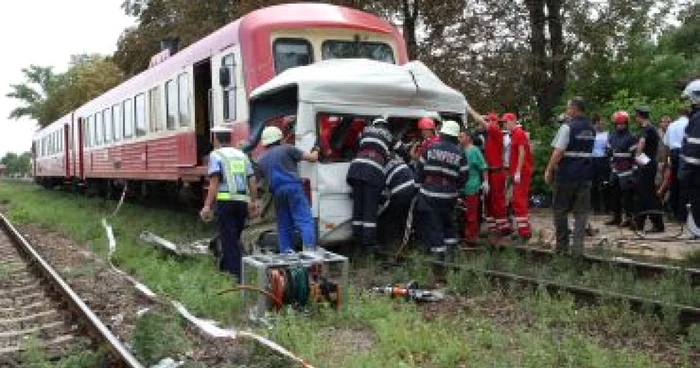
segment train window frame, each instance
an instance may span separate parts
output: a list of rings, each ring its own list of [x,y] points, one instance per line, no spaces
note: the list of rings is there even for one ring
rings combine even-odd
[[[237,88],[237,79],[235,67],[235,53],[229,53],[221,58],[221,63],[222,67],[230,67],[230,82],[228,86],[222,87],[222,112],[224,121],[228,121],[235,120],[237,116],[236,109],[236,102],[237,96],[236,92]]]
[[[123,116],[121,110],[121,105],[118,103],[112,106],[111,109],[112,119],[112,123],[114,128],[113,133],[113,142],[119,142],[122,140],[124,124],[123,123]]]
[[[145,93],[142,93],[135,96],[134,99],[135,133],[136,137],[141,137],[148,134],[148,129],[146,112],[146,108]],[[141,127],[139,122],[142,122]],[[141,102],[139,107],[139,101]],[[141,119],[138,118],[141,117]]]
[[[113,139],[113,132],[114,128],[112,119],[112,115],[111,108],[106,108],[102,110],[102,118],[104,129],[103,133],[104,135],[104,142],[106,145],[111,143]]]
[[[165,124],[163,124],[163,115],[162,102],[161,85],[158,85],[148,90],[149,114],[149,124],[152,132],[157,132],[165,130]]]
[[[302,38],[298,38],[284,37],[275,39],[272,46],[272,53],[275,72],[275,75],[278,75],[286,70],[294,67],[310,65],[314,63],[314,55],[312,43],[308,39]],[[308,63],[301,65],[296,65],[288,67],[281,69],[280,61],[278,59],[278,46],[286,43],[287,45],[300,46],[305,46],[307,50],[308,54]]]
[[[191,100],[190,95],[190,87],[189,72],[184,72],[179,74],[177,78],[178,98],[178,127],[189,127],[192,122],[192,117],[190,105]],[[183,81],[186,89],[185,93],[183,93]],[[183,109],[186,110],[186,114],[183,113]]]
[[[166,109],[165,114],[166,130],[173,130],[177,129],[179,116],[178,115],[178,88],[175,78],[168,80],[165,84],[165,95]],[[174,105],[170,106],[172,102]]]
[[[94,114],[95,118],[95,133],[97,138],[96,141],[96,146],[101,146],[103,143],[104,135],[103,137],[104,128],[102,116],[102,112],[98,112]]]
[[[323,41],[321,45],[321,56],[322,60],[328,60],[348,58],[362,59],[366,59],[393,64],[396,64],[396,59],[395,52],[391,45],[385,42],[377,41],[355,41],[347,40],[329,39]],[[383,46],[387,48],[390,52],[391,57],[391,61],[382,60],[371,58],[361,56],[357,50],[355,50],[355,55],[349,57],[347,56],[328,58],[330,57],[326,57],[327,48],[331,43],[340,44],[351,44],[360,45],[360,47],[365,46],[371,45],[376,46]]]
[[[134,101],[131,97],[122,101],[122,110],[124,117],[124,139],[130,139],[134,137],[135,131],[135,126],[134,124],[135,120]],[[127,131],[127,127],[129,128]]]

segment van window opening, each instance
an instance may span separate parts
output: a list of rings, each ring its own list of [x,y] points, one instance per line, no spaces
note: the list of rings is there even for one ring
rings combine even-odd
[[[365,116],[339,115],[320,113],[317,117],[317,124],[318,144],[320,148],[320,162],[324,163],[341,162],[350,162],[354,156],[357,149],[359,137],[365,126],[369,124],[373,118]]]
[[[392,48],[387,43],[373,42],[354,41],[332,40],[323,41],[322,48],[322,57],[324,60],[335,59],[362,58],[394,64],[395,62]]]
[[[276,74],[279,74],[288,69],[293,67],[309,65],[313,62],[312,57],[312,47],[309,41],[304,39],[292,38],[283,38],[275,40],[273,44],[273,51]]]

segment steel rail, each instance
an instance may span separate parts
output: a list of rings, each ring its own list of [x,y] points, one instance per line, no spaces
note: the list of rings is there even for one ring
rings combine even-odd
[[[685,268],[677,266],[647,262],[643,262],[625,258],[618,258],[587,254],[583,254],[579,259],[590,264],[606,265],[623,269],[628,269],[634,272],[638,277],[645,278],[660,276],[664,274],[680,273],[688,277],[691,286],[696,286],[700,285],[700,269],[692,268]],[[502,247],[476,248],[485,250],[489,249],[493,252],[503,252],[509,249],[513,249],[522,255],[530,256],[535,260],[539,260],[548,261],[557,256],[555,251],[530,247],[520,246],[504,246]]]
[[[651,311],[662,318],[666,318],[665,311],[677,311],[678,322],[682,331],[686,332],[691,325],[700,323],[700,308],[691,306],[665,302],[648,298],[579,286],[562,284],[557,282],[499,271],[475,269],[458,264],[442,261],[432,260],[426,262],[443,269],[449,269],[460,272],[469,272],[475,275],[483,275],[494,281],[502,283],[514,283],[535,288],[544,287],[550,292],[566,292],[571,294],[579,301],[593,303],[603,300],[610,300],[628,303],[633,311]]]
[[[84,302],[61,277],[33,248],[2,213],[0,213],[0,224],[5,231],[18,248],[38,270],[42,274],[43,278],[47,280],[51,283],[51,287],[60,294],[63,299],[68,303],[72,312],[78,316],[81,321],[84,321],[86,326],[93,336],[106,343],[112,353],[113,357],[117,359],[116,363],[123,367],[134,368],[144,368],[141,364],[127,349],[119,340],[100,320]]]

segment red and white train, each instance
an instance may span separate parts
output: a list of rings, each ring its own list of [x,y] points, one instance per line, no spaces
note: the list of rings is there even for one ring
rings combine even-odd
[[[408,61],[404,40],[396,28],[377,16],[349,8],[320,4],[287,4],[257,10],[235,21],[173,55],[166,50],[154,57],[148,69],[82,106],[73,112],[37,132],[33,139],[33,172],[36,182],[48,186],[71,184],[76,188],[104,190],[129,181],[131,189],[162,185],[173,190],[188,187],[201,189],[205,181],[206,159],[210,149],[210,127],[230,123],[235,142],[245,139],[248,133],[249,97],[251,91],[287,69],[329,59],[346,58],[366,58],[401,65]]]

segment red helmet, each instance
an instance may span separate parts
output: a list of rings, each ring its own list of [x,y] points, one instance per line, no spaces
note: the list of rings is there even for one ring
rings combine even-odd
[[[422,117],[418,122],[418,129],[423,130],[431,130],[435,129],[435,123],[433,119],[426,117]]]
[[[629,121],[629,114],[625,111],[617,111],[612,115],[612,119],[615,124],[627,124]]]
[[[507,122],[513,122],[517,121],[517,118],[515,114],[513,113],[505,113],[501,118],[502,121]]]
[[[499,121],[499,117],[497,113],[494,112],[490,112],[487,116],[487,120],[490,122],[497,122]]]

